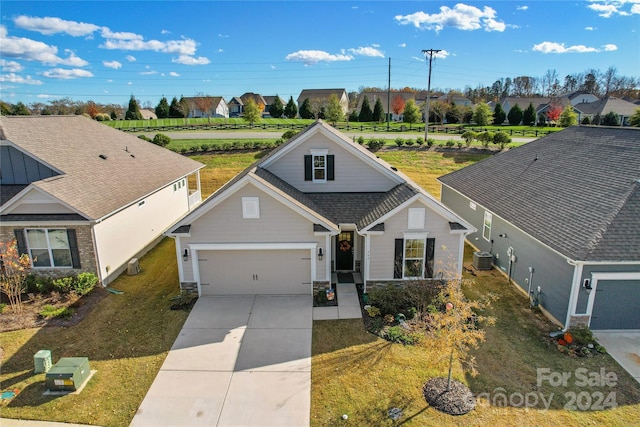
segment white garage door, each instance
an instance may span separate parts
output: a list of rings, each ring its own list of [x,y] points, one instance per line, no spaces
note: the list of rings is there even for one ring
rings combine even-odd
[[[311,271],[310,250],[281,250],[218,250],[202,251],[198,253],[201,287],[201,295],[267,294],[311,294]]]

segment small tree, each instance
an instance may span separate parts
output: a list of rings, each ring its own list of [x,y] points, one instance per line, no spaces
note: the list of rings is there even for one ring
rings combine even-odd
[[[601,125],[606,126],[618,126],[620,125],[619,118],[618,114],[612,111],[611,111],[606,114],[606,115],[602,117],[601,124]]]
[[[27,116],[31,114],[28,108],[21,102],[19,102],[13,106],[11,110],[11,115],[23,115]]]
[[[215,100],[212,96],[201,94],[199,94],[192,99],[196,107],[202,114],[206,115],[209,125],[211,122],[211,112]]]
[[[299,114],[302,119],[313,119],[315,116],[309,98],[305,98],[299,110]]]
[[[496,105],[494,109],[493,124],[496,125],[502,125],[506,119],[506,114],[501,104],[500,103],[496,103]]]
[[[166,147],[171,141],[170,137],[164,134],[159,133],[154,136],[154,137],[152,141],[153,143],[162,147]]]
[[[484,148],[488,148],[490,142],[493,142],[494,137],[494,133],[489,131],[487,131],[479,134],[477,137],[478,140],[481,141]]]
[[[181,118],[185,117],[185,116],[180,103],[176,97],[174,97],[171,102],[169,109],[169,118]]]
[[[284,112],[284,106],[279,96],[276,95],[273,102],[269,107],[269,111],[268,109],[269,115],[273,118],[281,118]]]
[[[503,132],[498,132],[493,135],[493,143],[494,143],[499,146],[502,151],[506,145],[507,144],[511,142],[511,139],[507,133]]]
[[[452,124],[461,123],[463,118],[464,112],[462,108],[454,103],[452,103],[449,107],[445,114],[446,119],[448,124]]]
[[[567,105],[563,110],[560,117],[559,123],[561,127],[568,127],[573,126],[578,124],[578,116],[574,111],[572,105]]]
[[[532,126],[535,122],[535,116],[536,118],[535,110],[531,102],[525,111],[524,110],[522,121],[524,125],[528,126]]]
[[[393,112],[396,116],[398,116],[404,111],[405,105],[405,100],[399,95],[395,95],[391,101],[391,108]]]
[[[125,114],[125,120],[142,120],[142,114],[141,114],[139,105],[137,101],[133,95],[132,95],[130,99],[128,109]]]
[[[331,94],[328,99],[328,103],[325,112],[325,119],[330,122],[331,122],[335,125],[338,122],[344,120],[344,112],[341,105],[337,95],[335,94]]]
[[[163,96],[156,107],[155,108],[155,112],[156,116],[160,119],[167,118],[169,117],[169,113],[170,107],[167,98]]]
[[[474,112],[473,119],[477,125],[482,126],[486,126],[493,121],[493,114],[489,106],[485,103],[479,103]]]
[[[242,116],[245,122],[249,122],[252,126],[256,122],[260,120],[261,110],[259,106],[255,102],[252,98],[249,98],[246,103],[244,109]]]
[[[523,112],[522,110],[517,103],[509,110],[507,117],[507,118],[510,125],[515,126],[519,125],[522,121],[523,117]]]
[[[287,118],[292,119],[296,117],[298,113],[298,110],[296,105],[291,95],[290,98],[286,105],[284,110],[284,114]]]
[[[31,262],[28,255],[19,253],[15,239],[9,242],[0,242],[0,292],[6,295],[8,299],[13,312],[17,314],[22,311],[22,303],[21,296],[26,290],[28,273],[31,266]]]
[[[546,114],[547,120],[552,123],[557,124],[557,120],[558,120],[562,112],[562,108],[560,105],[556,104],[551,104],[547,109]]]
[[[637,108],[634,113],[630,118],[630,125],[636,127],[640,127],[640,108]]]
[[[467,147],[471,147],[470,146],[474,139],[476,139],[478,135],[476,132],[469,130],[464,132],[461,136],[465,141]]]
[[[581,124],[584,125],[589,125],[591,124],[591,120],[590,120],[589,116],[585,116],[582,120]]]
[[[373,118],[373,113],[371,110],[368,98],[366,95],[363,95],[363,100],[361,108],[359,115],[359,122],[371,122]]]
[[[420,118],[420,108],[416,105],[414,100],[411,99],[406,102],[405,107],[403,114],[403,123],[410,123],[410,130],[412,124],[418,122]]]
[[[87,112],[87,113],[92,119],[96,119],[96,117],[99,113],[99,109],[97,105],[93,101],[89,101],[86,106]]]
[[[384,119],[384,108],[382,104],[381,98],[377,98],[376,103],[375,102],[372,118],[372,120],[376,122],[382,122]]]

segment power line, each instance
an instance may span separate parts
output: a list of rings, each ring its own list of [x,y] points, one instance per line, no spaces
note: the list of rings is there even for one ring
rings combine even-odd
[[[428,64],[429,64],[428,80],[427,95],[426,107],[425,120],[425,142],[427,142],[428,138],[429,111],[430,105],[431,75],[432,67],[432,63],[434,55],[441,51],[440,49],[430,49],[426,50],[422,50],[422,53],[427,55],[429,60]]]

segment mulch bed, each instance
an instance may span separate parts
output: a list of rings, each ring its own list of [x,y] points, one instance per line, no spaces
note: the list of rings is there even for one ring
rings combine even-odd
[[[423,394],[428,404],[432,407],[442,412],[452,415],[463,415],[474,409],[476,403],[475,398],[467,386],[456,380],[451,381],[450,391],[446,391],[448,379],[443,377],[439,377],[431,379],[424,384],[423,389]]]

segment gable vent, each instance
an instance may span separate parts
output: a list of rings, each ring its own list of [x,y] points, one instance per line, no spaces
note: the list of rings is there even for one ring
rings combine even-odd
[[[103,154],[100,154],[99,157],[100,158],[104,160],[108,159],[107,158],[107,156]]]

